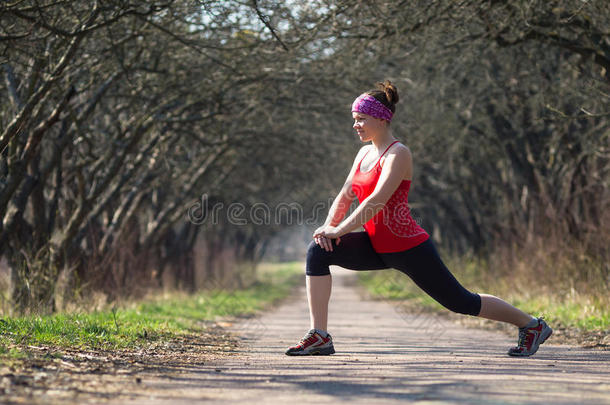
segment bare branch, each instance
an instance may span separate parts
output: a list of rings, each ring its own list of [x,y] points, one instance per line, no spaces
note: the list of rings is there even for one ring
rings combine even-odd
[[[285,51],[289,51],[288,47],[286,46],[284,42],[280,39],[275,30],[271,25],[269,17],[263,14],[258,6],[258,0],[252,0],[252,4],[260,20],[269,30],[273,36],[275,38]]]

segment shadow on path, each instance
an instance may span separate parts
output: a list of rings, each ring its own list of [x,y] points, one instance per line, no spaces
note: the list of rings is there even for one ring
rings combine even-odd
[[[330,356],[290,357],[283,354],[287,347],[297,342],[308,329],[308,317],[306,297],[302,289],[297,298],[258,319],[255,331],[251,323],[236,326],[235,331],[244,338],[240,354],[218,365],[202,365],[165,378],[152,376],[145,382],[163,393],[152,398],[138,398],[134,403],[195,403],[205,398],[206,403],[243,404],[255,401],[258,405],[271,404],[336,403],[364,404],[418,402],[508,404],[519,403],[550,404],[610,404],[610,352],[552,344],[552,337],[533,358],[511,358],[504,353],[517,341],[501,333],[465,328],[429,314],[399,314],[389,302],[363,301],[351,286],[353,273],[335,268],[329,320],[337,354]]]

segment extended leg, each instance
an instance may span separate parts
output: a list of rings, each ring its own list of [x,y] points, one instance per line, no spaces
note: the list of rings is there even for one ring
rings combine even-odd
[[[416,284],[441,304],[452,311],[504,322],[510,323],[521,328],[529,324],[536,319],[497,297],[486,294],[474,294],[465,289],[455,278],[446,267],[440,258],[432,241],[427,241],[408,251],[381,255],[386,263],[410,276]]]
[[[520,328],[525,326],[535,318],[529,315],[501,299],[492,295],[484,294],[479,294],[481,298],[481,309],[478,317],[510,323]]]
[[[480,296],[465,289],[449,271],[440,258],[432,241],[427,241],[407,251],[392,253],[386,253],[380,254],[386,264],[401,271],[407,275],[424,291],[442,305],[453,312],[478,316],[481,308],[481,300]]]

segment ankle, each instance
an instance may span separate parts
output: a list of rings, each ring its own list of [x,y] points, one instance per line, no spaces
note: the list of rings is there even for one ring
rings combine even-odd
[[[532,317],[528,321],[519,326],[521,328],[529,328],[536,327],[538,324],[538,318]]]
[[[328,336],[328,332],[325,330],[317,328],[315,328],[315,331],[321,336],[325,338]]]

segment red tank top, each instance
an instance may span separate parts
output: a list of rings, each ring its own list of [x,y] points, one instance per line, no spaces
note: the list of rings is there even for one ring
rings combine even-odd
[[[429,237],[425,230],[418,225],[416,221],[412,218],[408,204],[408,194],[411,182],[410,180],[403,180],[386,203],[383,209],[363,226],[370,237],[374,250],[379,253],[388,253],[408,250],[426,241]],[[382,154],[373,168],[366,172],[362,172],[360,168],[363,158],[362,158],[352,179],[352,189],[361,203],[372,193],[376,186],[382,170],[380,163],[381,158],[396,141],[394,141]]]

